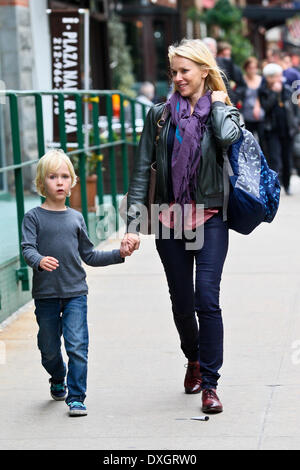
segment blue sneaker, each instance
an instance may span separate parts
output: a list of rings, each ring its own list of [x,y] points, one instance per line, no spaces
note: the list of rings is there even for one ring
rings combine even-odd
[[[84,403],[77,401],[73,401],[68,404],[69,406],[69,415],[72,416],[81,416],[86,415],[88,414],[86,406],[85,407]]]
[[[63,401],[65,398],[67,394],[67,388],[64,382],[57,384],[52,383],[51,379],[49,379],[49,383],[51,384],[50,389],[50,393],[52,398],[57,401]]]

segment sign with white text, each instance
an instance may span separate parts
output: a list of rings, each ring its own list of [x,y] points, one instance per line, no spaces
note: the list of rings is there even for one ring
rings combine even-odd
[[[52,10],[50,14],[51,47],[52,55],[52,87],[57,90],[62,89],[77,90],[82,88],[81,72],[82,40],[82,31],[81,16],[77,10],[58,11]],[[76,106],[75,97],[71,95],[65,97],[64,103],[65,119],[65,128],[68,142],[77,142],[77,127]],[[53,141],[58,143],[60,139],[59,132],[59,106],[58,97],[56,94],[53,99]]]
[[[177,8],[177,0],[151,0],[152,3],[156,5],[164,6],[173,8]]]

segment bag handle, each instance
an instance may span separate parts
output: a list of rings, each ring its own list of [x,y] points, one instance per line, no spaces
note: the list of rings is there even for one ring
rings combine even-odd
[[[229,200],[230,190],[230,176],[234,175],[228,156],[227,151],[229,149],[223,149],[223,189],[224,193],[223,208],[223,221],[227,221],[227,213]]]

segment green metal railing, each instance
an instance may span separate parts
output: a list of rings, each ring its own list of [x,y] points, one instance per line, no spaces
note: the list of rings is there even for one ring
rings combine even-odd
[[[116,214],[118,214],[116,162],[116,147],[121,147],[123,193],[127,193],[129,180],[128,157],[128,146],[136,147],[138,143],[135,114],[136,105],[141,106],[144,121],[146,114],[146,106],[142,103],[125,95],[118,90],[76,90],[26,91],[7,90],[0,93],[6,95],[9,101],[13,165],[0,168],[0,173],[14,171],[18,229],[20,266],[16,274],[18,282],[22,281],[22,290],[29,290],[29,281],[28,268],[23,257],[21,249],[22,223],[25,211],[24,206],[23,169],[28,166],[35,164],[45,154],[46,148],[44,134],[43,105],[43,96],[58,96],[59,112],[59,140],[60,146],[71,159],[76,155],[79,160],[79,175],[80,180],[82,213],[89,231],[89,229],[86,177],[87,177],[86,165],[88,154],[93,151],[100,157],[103,149],[108,148],[110,184],[112,201]],[[35,104],[36,130],[37,140],[37,159],[23,162],[21,156],[20,124],[18,107],[19,100],[24,97],[33,97]],[[77,150],[68,151],[68,148],[72,148],[72,143],[68,143],[66,129],[65,106],[65,98],[71,96],[75,97],[77,124]],[[100,104],[105,99],[105,104],[108,132],[108,137],[106,143],[101,143],[99,124]],[[89,132],[89,129],[84,129],[84,106],[87,101],[92,105],[89,115],[89,124],[93,132],[93,145],[85,146],[85,132]],[[102,164],[101,157],[97,159],[96,169],[97,179],[97,190],[98,202],[102,206],[104,193],[103,186]],[[112,99],[113,95],[118,95],[120,104],[120,115],[119,120],[120,130],[117,140],[113,127],[113,106]],[[129,103],[130,109],[130,129],[126,128],[124,103],[126,99]],[[119,217],[116,217],[116,230],[118,230]]]

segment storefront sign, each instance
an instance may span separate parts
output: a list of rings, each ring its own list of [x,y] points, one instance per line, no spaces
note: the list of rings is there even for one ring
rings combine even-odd
[[[52,83],[53,89],[62,89],[77,90],[82,88],[81,71],[81,15],[77,11],[58,11],[52,10],[49,15],[50,19],[51,42],[52,58]],[[77,129],[76,106],[75,97],[71,95],[65,97],[65,103],[64,101],[67,142],[77,142]],[[60,139],[59,132],[59,109],[58,96],[56,95],[53,100],[53,141],[57,143]]]
[[[204,8],[209,9],[214,8],[215,4],[215,0],[202,0],[202,8]]]
[[[152,3],[156,5],[168,7],[173,8],[177,8],[177,0],[151,0],[151,4]]]
[[[300,16],[296,16],[286,21],[286,40],[291,44],[296,46],[300,46]]]

